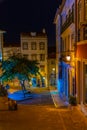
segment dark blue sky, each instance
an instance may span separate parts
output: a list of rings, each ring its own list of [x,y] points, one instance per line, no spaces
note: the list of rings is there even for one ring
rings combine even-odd
[[[61,1],[62,0],[0,0],[0,29],[3,29],[7,31],[7,33],[5,35],[5,42],[10,43],[18,43],[20,39],[20,32],[27,32],[34,31],[39,32],[44,28],[45,28],[48,36],[49,45],[55,45],[55,24],[54,26],[53,21],[55,16],[56,10],[58,7]]]

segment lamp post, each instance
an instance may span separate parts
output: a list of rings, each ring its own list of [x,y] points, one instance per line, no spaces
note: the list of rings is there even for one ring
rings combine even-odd
[[[70,55],[67,55],[66,58],[67,61],[70,61],[71,59]]]

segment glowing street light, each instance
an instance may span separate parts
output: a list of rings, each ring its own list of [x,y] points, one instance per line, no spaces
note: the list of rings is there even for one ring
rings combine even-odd
[[[66,58],[67,61],[70,61],[71,58],[70,55],[67,55]]]

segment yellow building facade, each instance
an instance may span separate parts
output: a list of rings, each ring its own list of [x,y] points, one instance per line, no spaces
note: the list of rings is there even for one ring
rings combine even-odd
[[[77,69],[76,73],[77,75],[76,79],[77,77],[76,83],[78,84],[76,84],[78,88],[77,90],[78,92],[78,103],[82,104],[83,105],[87,104],[87,0],[77,0],[77,4],[76,9],[77,7],[77,13],[76,11],[77,15],[77,46],[76,61],[76,71]]]

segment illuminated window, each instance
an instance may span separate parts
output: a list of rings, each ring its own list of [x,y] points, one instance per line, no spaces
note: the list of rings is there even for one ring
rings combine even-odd
[[[37,54],[32,54],[31,56],[32,60],[37,60]]]
[[[45,48],[45,43],[44,42],[40,42],[39,46],[40,44],[40,50],[44,50]]]
[[[23,42],[23,50],[28,50],[28,42]]]
[[[31,42],[31,50],[36,50],[36,42]]]
[[[40,61],[44,61],[45,59],[45,54],[40,54]]]
[[[45,66],[44,65],[40,65],[40,69],[41,71],[45,71]]]
[[[62,66],[59,66],[59,79],[62,79]]]

